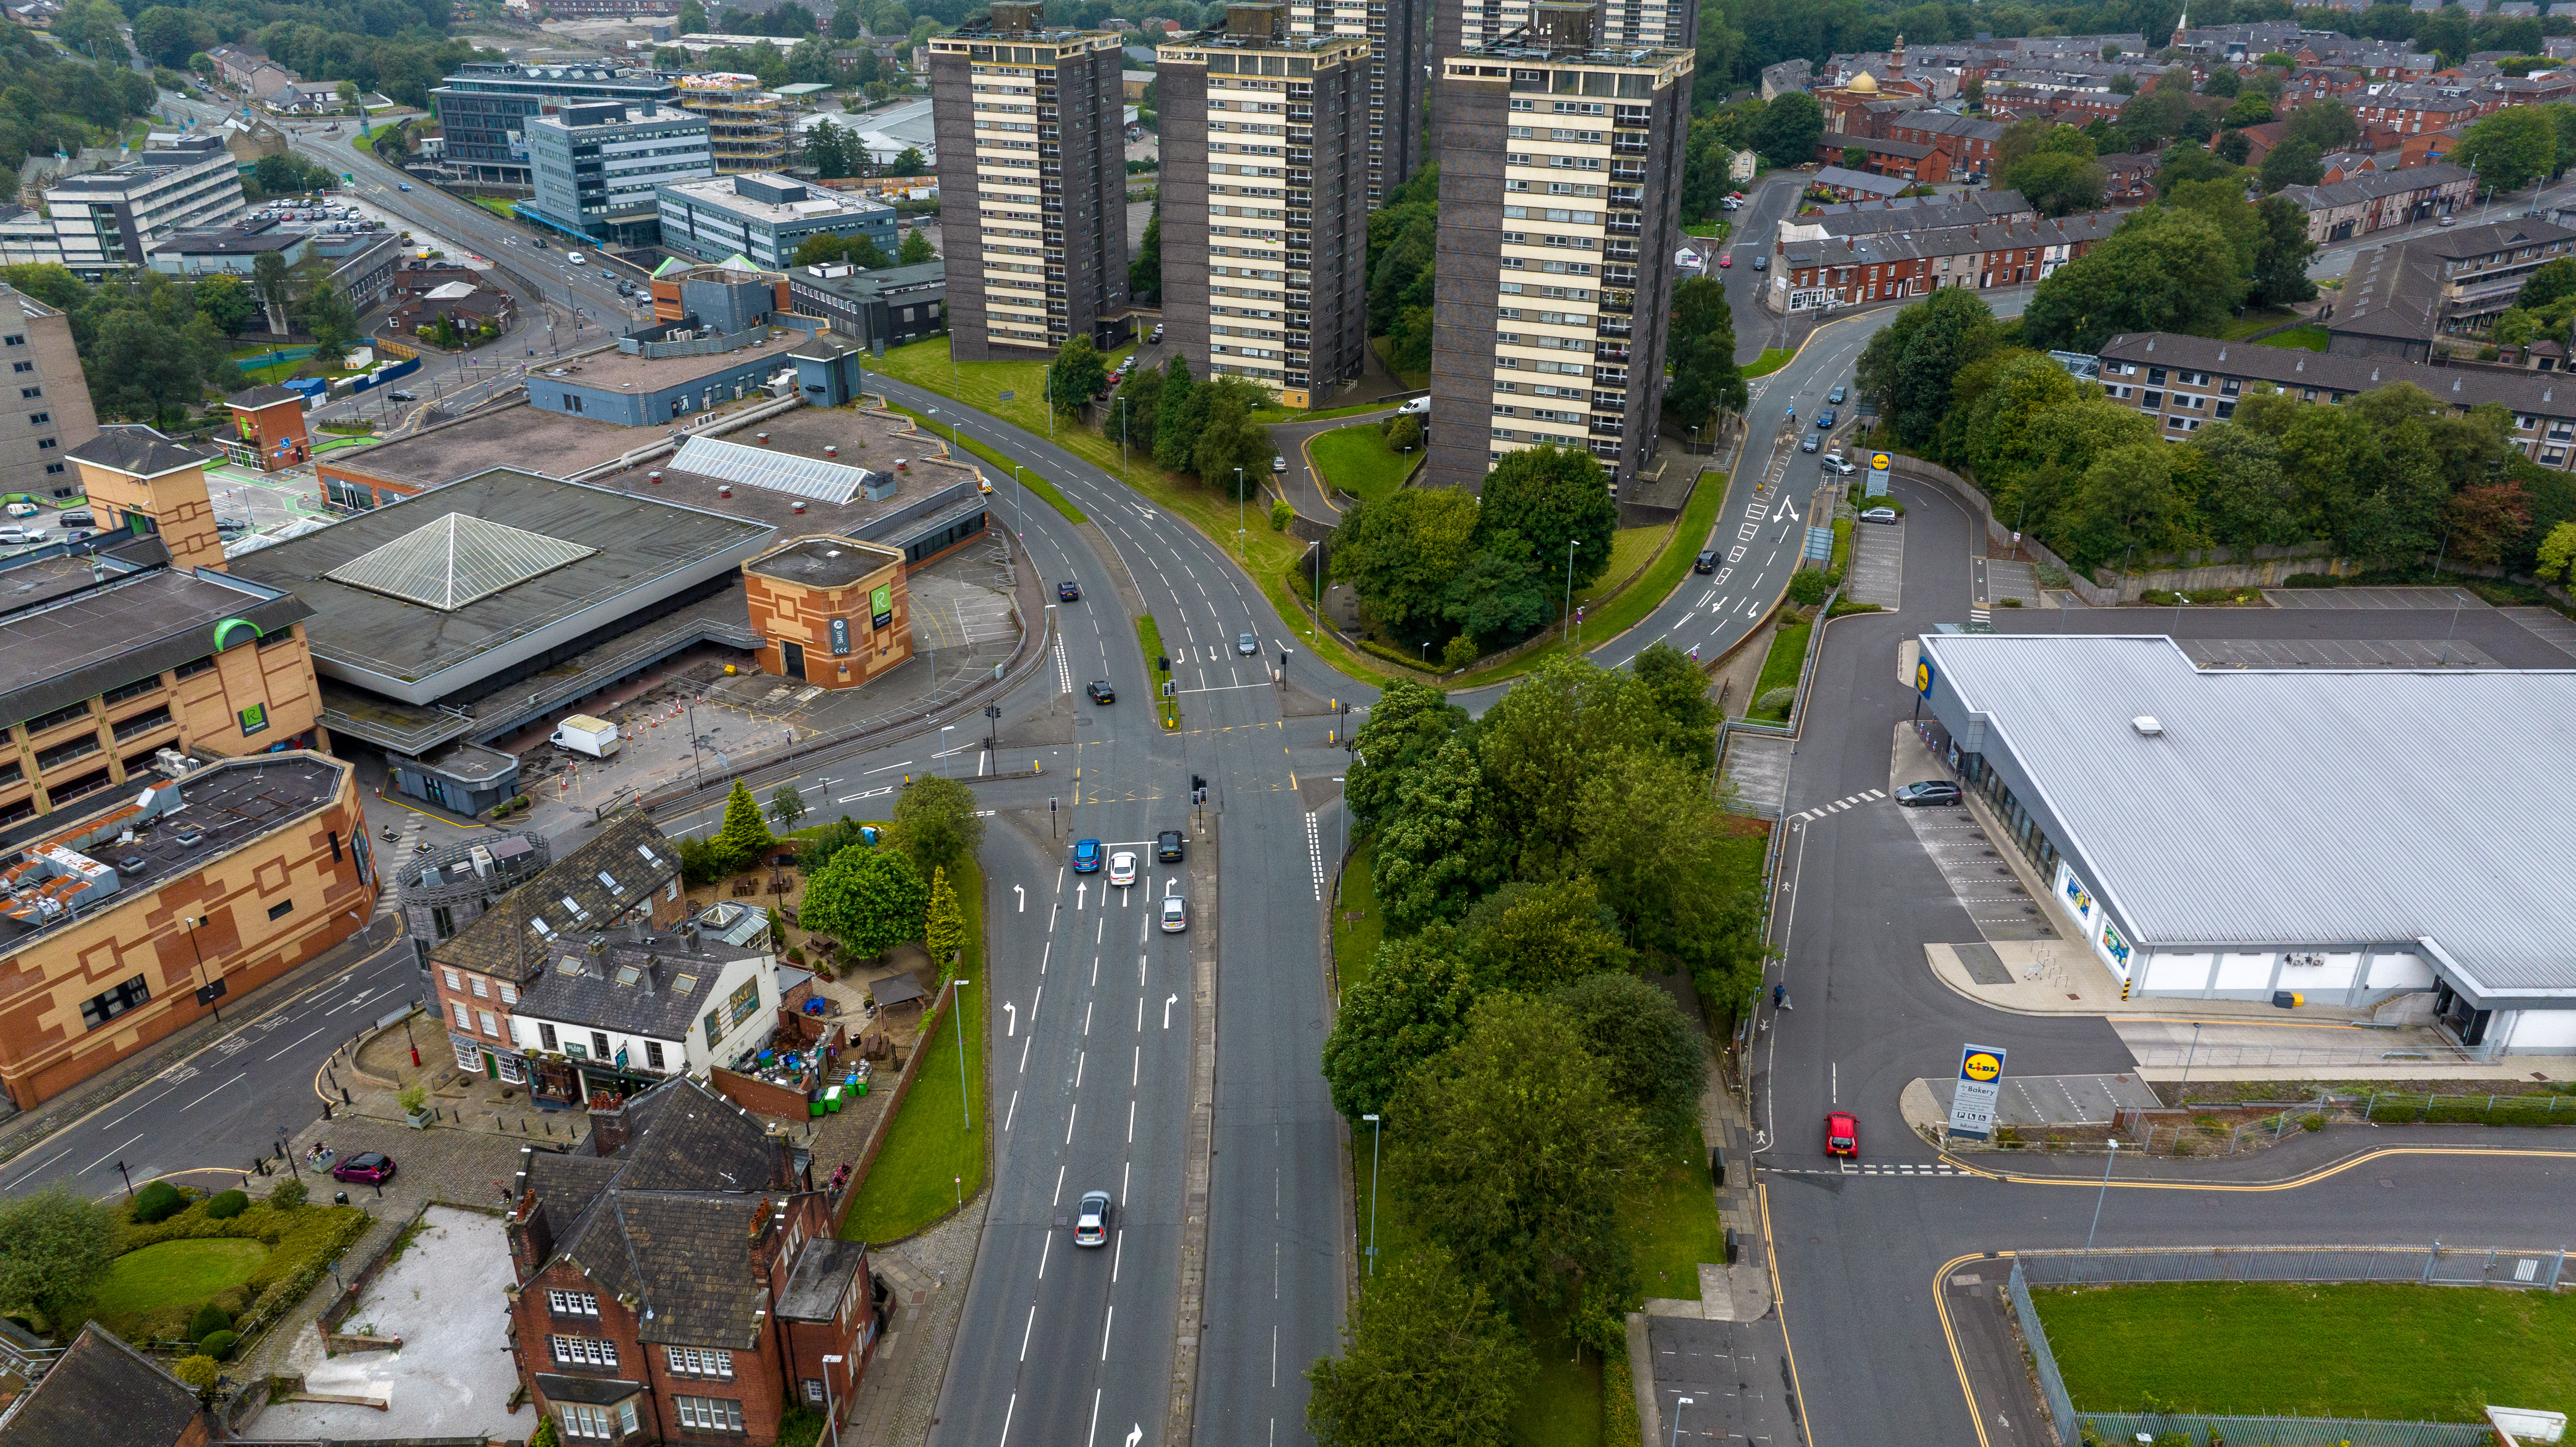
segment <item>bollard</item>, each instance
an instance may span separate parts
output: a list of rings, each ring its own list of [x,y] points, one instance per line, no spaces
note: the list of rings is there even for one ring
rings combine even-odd
[[[326,1121],[333,1119],[333,1107],[331,1101],[325,1100],[323,1103],[323,1117]]]

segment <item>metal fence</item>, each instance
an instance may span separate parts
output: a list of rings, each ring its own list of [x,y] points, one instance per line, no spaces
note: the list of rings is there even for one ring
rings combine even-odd
[[[2295,1067],[2376,1066],[2413,1062],[2440,1064],[2478,1064],[2490,1060],[2495,1052],[2490,1047],[2463,1047],[2437,1042],[2393,1040],[2371,1027],[2355,1027],[2349,1043],[2333,1045],[2285,1046],[2206,1044],[2139,1044],[2129,1047],[2139,1068]]]
[[[2287,1447],[2487,1447],[2495,1437],[2485,1424],[2222,1414],[2078,1411],[2074,1406],[2030,1292],[2032,1286],[2172,1281],[2375,1282],[2550,1289],[2560,1284],[2566,1251],[2446,1247],[2437,1241],[2427,1246],[2212,1247],[2148,1250],[2032,1252],[2014,1257],[2007,1293],[2031,1357],[2055,1442],[2065,1447],[2086,1443],[2125,1444],[2145,1439]]]

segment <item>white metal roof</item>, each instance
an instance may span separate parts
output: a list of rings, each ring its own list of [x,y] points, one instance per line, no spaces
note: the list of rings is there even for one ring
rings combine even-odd
[[[354,558],[323,575],[336,582],[451,611],[589,555],[599,550],[453,511]]]
[[[869,473],[865,469],[700,435],[687,441],[667,465],[673,470],[692,473],[732,483],[766,488],[812,499],[845,505],[853,499]]]
[[[1985,715],[1990,751],[2016,759],[2070,837],[2056,841],[2146,945],[2182,947],[2269,943],[2288,946],[2427,940],[2478,995],[2576,995],[2576,849],[2565,826],[2570,785],[2576,782],[2576,670],[2199,670],[2167,636],[1925,635],[1926,655],[1971,715]],[[2145,715],[2162,725],[2150,738],[2134,722]]]

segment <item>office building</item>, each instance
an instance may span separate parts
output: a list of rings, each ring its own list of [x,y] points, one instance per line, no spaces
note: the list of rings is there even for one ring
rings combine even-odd
[[[863,271],[844,265],[800,267],[789,273],[790,293],[797,311],[828,319],[832,332],[852,339],[862,347],[897,346],[946,329],[946,264],[936,261]]]
[[[1584,5],[1541,5],[1525,30],[1506,46],[1469,50],[1444,62],[1440,86],[1440,209],[1431,388],[1438,417],[1427,463],[1429,484],[1474,490],[1490,467],[1514,449],[1549,443],[1589,450],[1621,484],[1654,452],[1663,379],[1666,307],[1677,243],[1681,153],[1690,100],[1694,55],[1684,50],[1600,50],[1591,43],[1592,13]]]
[[[625,247],[650,246],[658,239],[657,189],[667,183],[701,179],[714,174],[706,119],[676,108],[607,101],[568,104],[555,113],[529,117],[522,123],[535,194],[521,209],[570,236]]]
[[[89,442],[99,430],[69,321],[63,314],[8,286],[0,285],[0,358],[9,368],[3,384],[16,388],[18,410],[0,415],[0,492],[64,499],[80,495],[80,485],[69,464],[68,451]]]
[[[781,96],[762,89],[758,77],[734,72],[680,75],[677,82],[676,104],[707,119],[716,174],[780,171],[789,159],[786,118]]]
[[[1365,37],[1292,34],[1278,4],[1232,6],[1225,26],[1157,47],[1166,164],[1163,185],[1164,313],[1171,341],[1198,376],[1235,375],[1256,382],[1289,407],[1317,406],[1361,372],[1366,346],[1367,146],[1370,48]]]
[[[897,245],[894,208],[876,200],[807,185],[778,172],[759,172],[665,184],[656,191],[663,247],[677,253],[713,263],[741,256],[765,270],[786,271],[798,247],[813,236],[868,236],[891,259]]]
[[[1690,49],[1695,46],[1697,10],[1692,0],[1596,0],[1588,6],[1597,43],[1605,50],[1650,49]],[[1434,0],[1432,62],[1436,65],[1468,49],[1501,45],[1547,9],[1556,8],[1545,0]],[[1901,48],[1897,68],[1902,69]]]
[[[442,135],[446,163],[466,180],[514,185],[533,185],[523,126],[527,118],[561,109],[566,104],[586,100],[609,100],[665,106],[675,103],[677,86],[650,72],[620,70],[606,65],[522,65],[479,62],[463,66],[430,92]]]
[[[1035,4],[998,3],[989,20],[929,42],[952,348],[963,359],[1049,354],[1072,336],[1099,336],[1105,320],[1128,303],[1121,35],[1116,31],[1044,30]]]
[[[65,267],[93,282],[112,270],[144,266],[151,245],[179,231],[213,227],[245,209],[238,165],[218,134],[181,137],[165,150],[155,150],[108,170],[66,177],[42,193]]]
[[[1375,210],[1385,195],[1404,183],[1421,165],[1429,48],[1425,20],[1425,0],[1287,0],[1287,26],[1291,34],[1365,38],[1370,47],[1365,87],[1367,178],[1365,196],[1368,209]]]

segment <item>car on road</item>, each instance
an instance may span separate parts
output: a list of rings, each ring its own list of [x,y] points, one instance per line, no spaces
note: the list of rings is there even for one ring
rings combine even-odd
[[[1164,326],[1158,323],[1153,329],[1149,339],[1150,343],[1158,343],[1162,341],[1164,334]]]
[[[367,1184],[380,1184],[393,1179],[397,1172],[396,1162],[389,1156],[380,1152],[367,1152],[355,1156],[333,1167],[331,1174],[337,1181]]]
[[[1828,1155],[1847,1158],[1858,1157],[1857,1119],[1850,1112],[1829,1112],[1826,1123],[1826,1151]]]
[[[1092,838],[1075,841],[1073,849],[1073,867],[1075,872],[1086,873],[1100,871],[1103,861],[1102,841]]]
[[[1828,402],[1837,406],[1845,402],[1847,397],[1847,388],[1843,385],[1838,384],[1831,389],[1828,398]]]
[[[404,192],[409,192],[413,189],[408,183],[398,183],[398,190]]]
[[[1806,453],[1814,453],[1819,451],[1820,443],[1819,434],[1810,433],[1802,439],[1801,450]]]
[[[1103,705],[1115,703],[1115,692],[1110,680],[1093,680],[1086,685],[1086,693],[1094,703]]]
[[[1961,801],[1961,792],[1957,784],[1946,780],[1926,780],[1902,785],[1893,791],[1893,798],[1900,807],[1923,807],[1955,805]]]
[[[1243,656],[1251,656],[1257,654],[1259,645],[1256,635],[1250,632],[1244,632],[1239,635],[1236,644],[1236,652]]]
[[[603,279],[616,280],[615,273],[605,268],[600,268],[598,273]]]
[[[586,257],[584,253],[577,251],[571,251],[566,254],[566,262],[572,265],[581,265],[586,263]]]
[[[1132,851],[1120,851],[1111,856],[1109,868],[1109,882],[1114,885],[1124,886],[1133,885],[1137,878],[1137,857]]]
[[[389,391],[386,395],[389,400],[400,402],[414,402],[418,400],[416,394],[405,390]]]
[[[1184,858],[1185,842],[1182,832],[1175,829],[1166,829],[1157,835],[1156,854],[1158,862],[1169,863],[1181,862]]]
[[[1898,521],[1898,514],[1891,508],[1880,507],[1864,510],[1858,514],[1858,521],[1881,524],[1892,524]]]
[[[1828,453],[1820,458],[1820,469],[1848,477],[1857,470],[1856,465],[1839,453]]]
[[[1059,582],[1057,591],[1059,600],[1063,602],[1079,601],[1082,595],[1078,582],[1073,579]]]
[[[1711,574],[1715,572],[1718,564],[1718,552],[1713,549],[1700,551],[1693,563],[1693,572],[1700,574]]]
[[[1272,465],[1274,473],[1284,473],[1287,469],[1287,461],[1283,454],[1275,454]]]
[[[1168,895],[1161,902],[1159,919],[1162,932],[1169,933],[1185,932],[1188,924],[1188,912],[1186,899],[1178,895]]]
[[[1721,269],[1731,269],[1732,263],[1731,253],[1721,252],[1718,258],[1718,264]]]
[[[1107,1242],[1109,1220],[1112,1210],[1112,1198],[1107,1191],[1094,1190],[1084,1193],[1079,1203],[1075,1223],[1074,1243],[1079,1247],[1101,1247]]]
[[[2444,214],[2437,220],[2437,226],[2445,228],[2452,227],[2457,224],[2455,216],[2448,214]]]
[[[1752,264],[1755,271],[1766,271],[1768,267],[1767,255],[1756,253]]]
[[[248,519],[226,517],[217,519],[216,524],[219,539],[227,540],[239,537],[253,530],[253,524]]]
[[[1818,414],[1815,420],[1815,426],[1820,430],[1829,430],[1836,425],[1837,417],[1837,410],[1830,406]]]
[[[1397,410],[1399,415],[1414,415],[1427,417],[1431,410],[1431,399],[1427,396],[1412,398],[1402,404]]]

